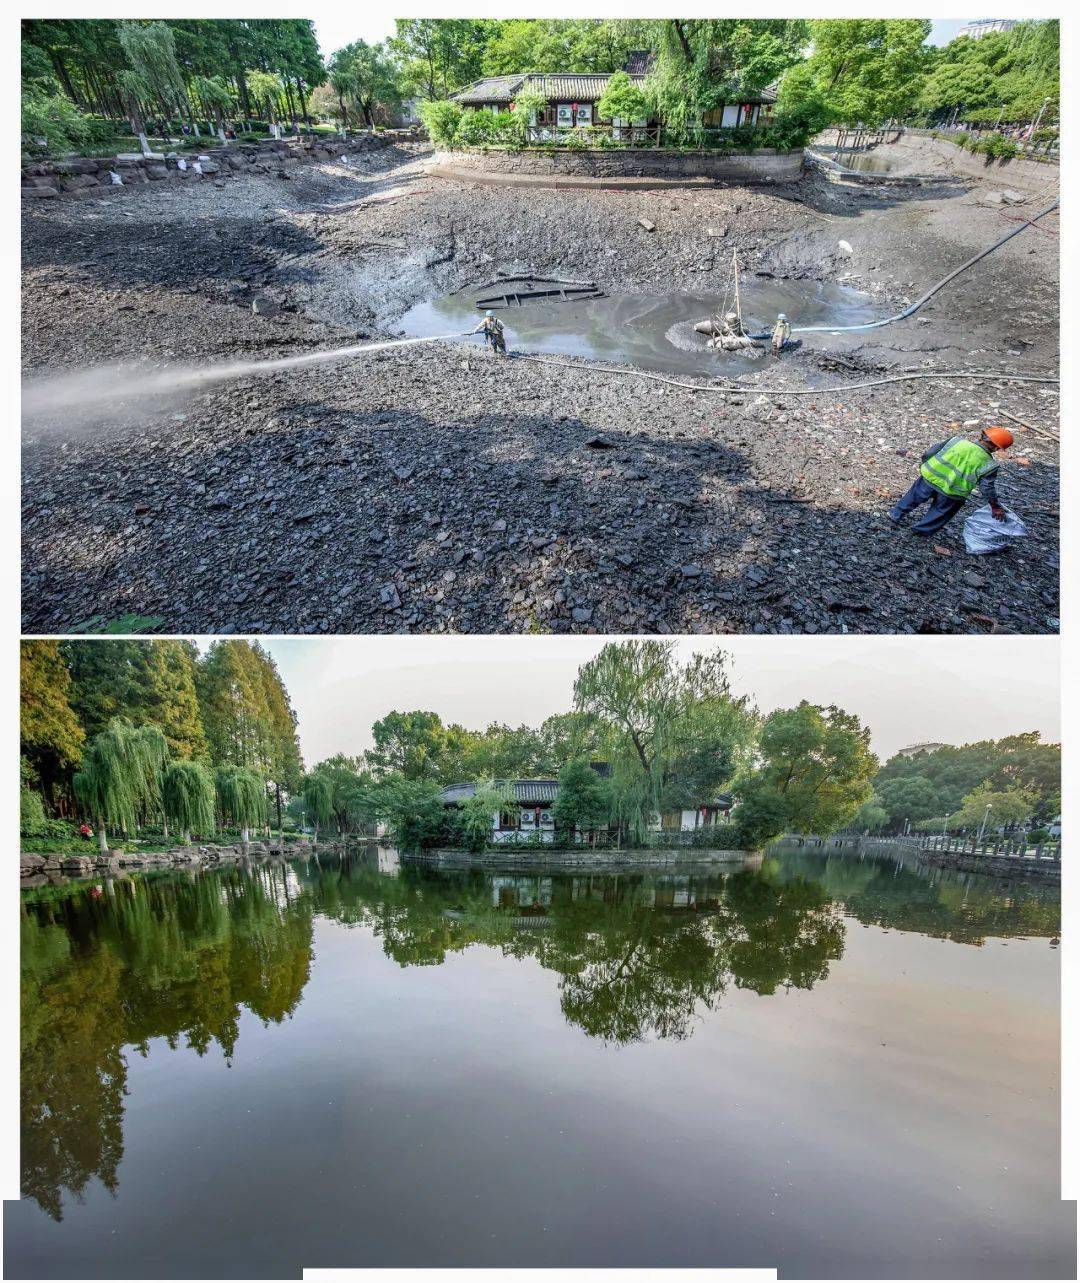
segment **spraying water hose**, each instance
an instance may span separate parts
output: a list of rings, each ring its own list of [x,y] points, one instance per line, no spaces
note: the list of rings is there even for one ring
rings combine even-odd
[[[1024,222],[953,270],[918,299],[898,314],[873,322],[848,326],[822,326],[792,327],[792,333],[828,332],[832,333],[869,330],[882,327],[907,318],[915,313],[932,297],[958,276],[1058,207],[1061,201],[1058,197],[1047,207]],[[747,336],[755,340],[767,340],[772,336],[769,330]]]

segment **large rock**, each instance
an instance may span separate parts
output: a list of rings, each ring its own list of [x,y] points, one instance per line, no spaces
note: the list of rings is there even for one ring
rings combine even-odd
[[[45,859],[42,855],[33,853],[22,853],[20,856],[20,872],[22,876],[28,876],[38,873],[44,869],[46,863]]]
[[[148,164],[145,168],[146,177],[153,181],[159,181],[167,178],[169,172],[165,165],[161,164]]]
[[[61,179],[61,189],[68,192],[90,187],[96,187],[98,183],[96,169],[92,174],[87,172],[74,174]]]

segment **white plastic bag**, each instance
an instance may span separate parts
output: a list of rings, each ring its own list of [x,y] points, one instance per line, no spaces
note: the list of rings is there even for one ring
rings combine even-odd
[[[965,546],[968,553],[978,555],[1000,551],[1009,545],[1010,541],[1027,535],[1027,528],[1014,512],[1008,509],[1004,520],[994,519],[990,506],[986,505],[977,509],[966,520],[963,531]]]

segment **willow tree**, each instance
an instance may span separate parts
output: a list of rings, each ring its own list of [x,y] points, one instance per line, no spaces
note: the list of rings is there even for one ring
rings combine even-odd
[[[83,756],[81,768],[73,777],[73,787],[77,800],[91,818],[97,831],[99,851],[107,853],[107,827],[129,835],[135,833],[141,816],[159,801],[164,739],[158,728],[135,728],[124,718],[114,718],[93,740]]]
[[[305,776],[302,785],[302,795],[304,804],[312,818],[314,830],[314,839],[317,843],[319,827],[330,823],[334,816],[333,797],[333,783],[329,776],[323,772],[316,770]]]
[[[727,672],[728,656],[720,650],[698,655],[685,665],[679,663],[672,642],[652,639],[609,644],[579,669],[573,690],[577,712],[592,715],[605,727],[614,767],[614,811],[622,830],[634,840],[642,842],[649,827],[665,810],[700,805],[729,783],[748,757],[756,729],[756,714],[745,698],[732,696]]]
[[[280,138],[280,127],[278,121],[278,115],[283,88],[280,77],[272,73],[259,70],[250,70],[245,75],[248,92],[255,101],[265,106],[268,115],[271,131],[275,138]]]
[[[199,135],[198,125],[187,98],[185,82],[177,57],[173,30],[166,21],[121,20],[117,27],[119,41],[131,67],[142,79],[164,110],[169,113],[175,109],[182,120],[186,114],[192,126],[195,136]]]
[[[167,766],[162,777],[162,800],[165,816],[180,830],[184,844],[189,843],[192,830],[201,834],[212,832],[215,826],[215,795],[214,782],[207,768],[200,763],[189,761],[174,761]]]
[[[243,768],[226,767],[218,770],[216,778],[216,789],[218,804],[224,819],[241,828],[241,841],[245,844],[250,841],[250,829],[252,825],[263,823],[266,815],[266,793],[264,780],[254,772]]]
[[[235,106],[235,94],[220,76],[208,77],[199,75],[193,79],[192,88],[195,95],[215,121],[217,134],[223,145],[227,142],[225,130],[225,113],[231,113]]]
[[[133,133],[137,137],[142,155],[147,156],[152,153],[147,136],[143,104],[149,96],[149,89],[145,80],[139,73],[131,70],[120,70],[116,77],[122,96],[127,117]]]

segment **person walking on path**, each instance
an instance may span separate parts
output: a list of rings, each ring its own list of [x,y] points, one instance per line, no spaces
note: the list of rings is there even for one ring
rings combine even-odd
[[[970,494],[978,488],[990,506],[993,518],[1004,521],[1007,514],[997,499],[996,482],[999,466],[993,457],[996,451],[1009,448],[1015,439],[1008,428],[992,426],[979,433],[977,440],[959,436],[953,436],[930,447],[921,457],[920,475],[908,491],[888,513],[889,519],[898,526],[906,514],[929,502],[929,508],[912,528],[913,533],[925,536],[934,534],[941,529],[960,511]]]
[[[506,355],[506,347],[503,325],[489,309],[473,333],[483,332],[486,340],[496,354]]]

